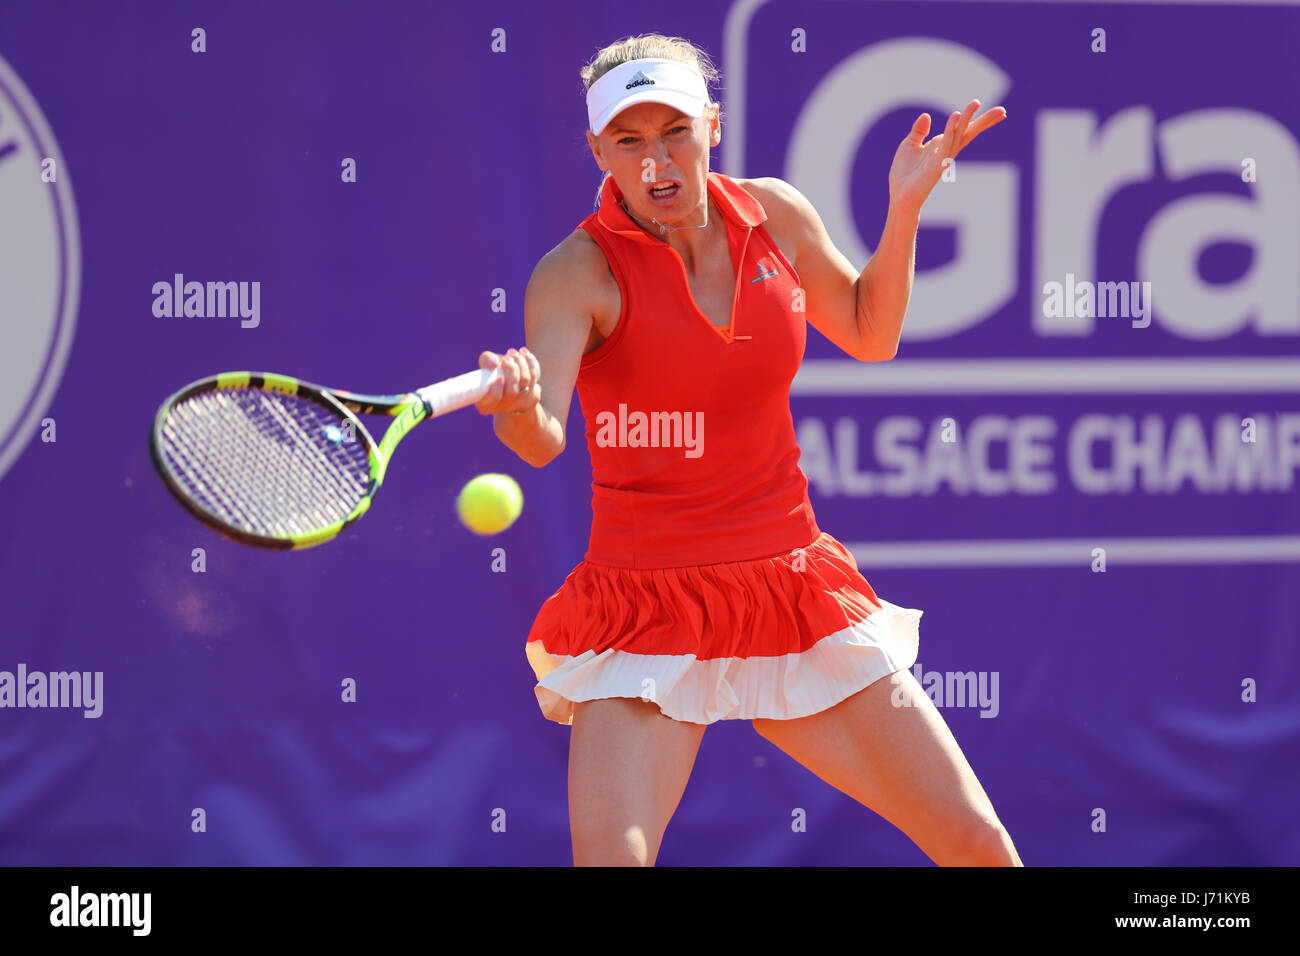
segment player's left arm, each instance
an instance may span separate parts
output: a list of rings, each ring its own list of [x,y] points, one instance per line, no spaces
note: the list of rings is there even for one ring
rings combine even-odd
[[[860,273],[833,244],[818,212],[796,187],[778,178],[770,177],[753,181],[773,227],[795,244],[794,265],[804,291],[807,321],[847,354],[861,361],[890,360],[896,355],[914,275],[914,256],[918,216],[891,207],[882,238],[871,259]]]

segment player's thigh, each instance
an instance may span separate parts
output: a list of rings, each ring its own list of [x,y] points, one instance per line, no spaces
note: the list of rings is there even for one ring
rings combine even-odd
[[[753,720],[754,729],[815,774],[903,830],[933,861],[956,864],[974,858],[1014,858],[1014,852],[990,801],[944,720],[910,671],[904,669],[874,683],[824,712],[791,720]]]
[[[676,721],[663,715],[654,703],[634,698],[612,698],[576,703],[571,731],[568,776],[570,819],[576,864],[653,864],[665,829],[684,792],[706,725]]]

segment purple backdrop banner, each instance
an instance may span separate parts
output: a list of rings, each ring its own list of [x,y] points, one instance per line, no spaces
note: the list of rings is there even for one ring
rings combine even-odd
[[[814,331],[790,401],[819,525],[847,544],[883,599],[925,610],[917,668],[1028,864],[1278,865],[1300,863],[1300,508],[1300,118],[1294,67],[1300,7],[1156,3],[772,2],[542,5],[499,1],[459,7],[390,3],[41,3],[0,7],[0,730],[0,864],[568,864],[567,729],[540,716],[523,643],[538,607],[583,557],[590,520],[590,462],[580,440],[543,470],[521,463],[472,409],[427,426],[404,443],[370,515],[329,546],[286,555],[236,546],[200,527],[168,495],[150,465],[146,433],[159,402],[184,383],[221,370],[272,370],[355,391],[401,392],[475,367],[479,351],[523,345],[523,292],[534,265],[591,211],[600,174],[587,148],[580,68],[600,46],[633,32],[680,34],[708,49],[722,70],[723,138],[712,167],[734,177],[784,177],[813,200],[838,246],[860,269],[881,233],[890,158],[918,112],[941,119],[975,96],[1009,117],[964,152],[925,205],[904,342],[894,362],[856,364]],[[793,763],[740,721],[710,727],[659,864],[929,864],[902,832]],[[472,475],[513,473],[526,495],[522,518],[500,537],[480,539],[457,524],[453,497]],[[208,318],[160,315],[158,285],[240,282],[244,312]],[[78,706],[9,707],[40,674],[90,674]],[[583,434],[575,401],[568,434]]]

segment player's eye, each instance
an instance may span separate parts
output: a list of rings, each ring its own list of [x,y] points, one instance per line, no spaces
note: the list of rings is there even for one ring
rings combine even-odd
[[[689,132],[690,127],[685,125],[679,125],[669,130],[670,135],[675,135],[684,132]],[[618,145],[627,145],[637,142],[636,137],[626,136],[616,141]]]

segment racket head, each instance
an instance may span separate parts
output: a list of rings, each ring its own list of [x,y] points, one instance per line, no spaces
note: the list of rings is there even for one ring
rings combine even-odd
[[[269,549],[302,549],[330,541],[365,513],[382,480],[386,456],[353,412],[328,389],[287,376],[268,373],[236,372],[210,376],[187,385],[166,400],[155,415],[150,440],[152,462],[169,491],[197,519],[232,541]]]

